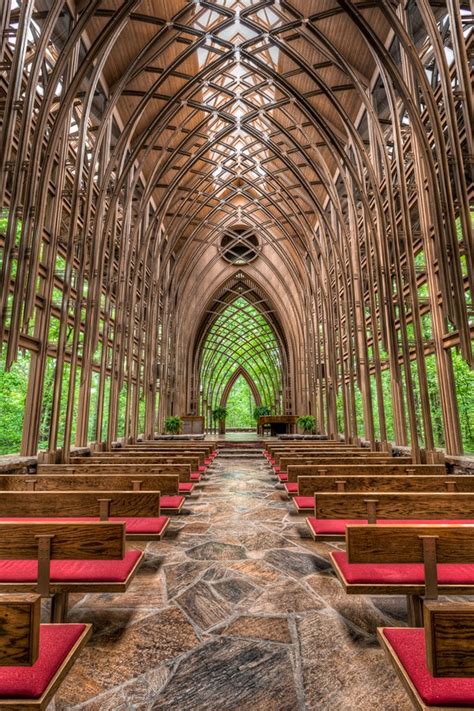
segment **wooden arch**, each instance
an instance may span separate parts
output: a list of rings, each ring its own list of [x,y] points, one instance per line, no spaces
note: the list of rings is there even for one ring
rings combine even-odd
[[[223,391],[220,402],[220,407],[226,407],[228,398],[233,386],[239,377],[242,376],[247,382],[250,388],[257,407],[262,405],[262,403],[260,394],[254,382],[244,367],[240,366],[233,373]]]

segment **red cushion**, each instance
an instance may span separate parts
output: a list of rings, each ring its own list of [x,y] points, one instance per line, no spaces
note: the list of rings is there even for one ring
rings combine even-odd
[[[303,509],[312,510],[314,509],[314,497],[295,496],[293,500],[294,500],[296,506],[299,510]]]
[[[286,482],[288,479],[288,474],[283,472],[284,473],[280,472],[278,476],[279,481],[282,482]]]
[[[346,526],[350,524],[367,524],[367,520],[357,519],[318,519],[311,517],[306,520],[315,534],[324,534],[345,535]],[[377,525],[396,525],[433,524],[448,524],[463,525],[474,524],[474,520],[437,520],[393,519],[385,519],[377,521]]]
[[[288,493],[291,494],[298,493],[298,486],[297,482],[289,482],[285,484],[285,488]],[[314,506],[314,498],[313,500],[313,508]]]
[[[194,485],[190,482],[180,482],[179,485],[179,492],[182,493],[189,493],[193,491]]]
[[[111,522],[124,522],[125,524],[126,534],[149,534],[160,535],[169,523],[169,517],[165,516],[161,516],[157,517],[138,517],[116,518],[112,517],[108,520]]]
[[[430,706],[465,707],[474,707],[474,678],[433,678],[426,666],[425,635],[423,628],[414,628],[404,629],[396,628],[394,629],[383,629],[383,634],[394,650],[399,660],[424,703]]]
[[[200,466],[199,467],[199,472],[203,472],[202,473],[206,472],[207,467],[202,465]]]
[[[274,465],[273,468],[275,472],[276,473],[280,472],[280,466],[276,465]]]
[[[192,472],[190,476],[191,481],[197,481],[199,482],[201,478],[201,476],[200,472]]]
[[[51,581],[60,583],[71,582],[123,582],[127,579],[140,557],[141,551],[126,551],[123,560],[53,560],[50,565]],[[0,560],[0,583],[33,583],[37,581],[37,560]]]
[[[212,457],[209,457],[205,459],[205,465],[209,465],[211,464],[213,459]]]
[[[408,564],[376,563],[348,563],[346,552],[334,552],[332,555],[348,583],[357,584],[375,583],[380,584],[404,584],[423,585],[425,579],[423,563]],[[440,563],[437,567],[438,583],[442,585],[474,585],[474,564]]]
[[[164,509],[168,509],[179,510],[184,503],[186,497],[182,496],[175,495],[173,496],[160,496],[160,506]]]
[[[165,516],[158,517],[109,517],[108,522],[125,523],[126,534],[131,534],[148,533],[159,534],[167,524],[170,519]],[[99,521],[99,517],[27,517],[25,518],[13,517],[7,518],[0,518],[1,522],[9,521],[26,522],[30,521],[41,522],[94,522]]]
[[[40,629],[39,657],[33,666],[23,667],[14,666],[10,667],[0,667],[0,699],[38,699],[45,692],[56,673],[86,628],[84,624],[41,624]]]

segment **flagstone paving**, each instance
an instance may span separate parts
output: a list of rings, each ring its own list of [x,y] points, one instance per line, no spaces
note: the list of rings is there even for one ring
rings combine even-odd
[[[346,596],[327,563],[328,552],[339,544],[315,543],[306,534],[303,517],[293,514],[282,492],[278,492],[265,459],[226,459],[217,457],[185,514],[175,517],[163,542],[143,543],[147,558],[126,594],[77,596],[71,600],[69,620],[93,622],[94,635],[50,707],[56,711],[86,709],[90,711],[133,711],[168,709],[175,711],[292,710],[408,711],[412,707],[377,643],[374,631],[378,625],[406,623],[405,600]]]

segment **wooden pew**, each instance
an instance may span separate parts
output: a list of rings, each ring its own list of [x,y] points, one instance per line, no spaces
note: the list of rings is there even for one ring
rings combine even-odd
[[[150,465],[161,466],[177,464],[187,465],[191,467],[190,481],[197,483],[200,481],[202,473],[198,457],[171,456],[135,457],[123,457],[119,458],[112,455],[104,458],[94,456],[85,458],[71,458],[71,464],[76,466],[84,464],[87,465],[93,464],[100,465],[100,464],[119,465],[132,464],[137,467],[145,465]]]
[[[0,709],[34,709],[41,711],[47,707],[87,642],[91,636],[92,628],[91,624],[40,624],[41,616],[41,596],[33,594],[0,595]]]
[[[75,521],[88,520],[112,521],[125,523],[126,538],[136,540],[150,540],[162,538],[169,524],[169,517],[162,515],[160,511],[160,493],[143,491],[104,491],[99,492],[87,491],[42,491],[2,492],[0,499],[0,522],[15,519],[54,519],[65,520],[74,519]]]
[[[280,457],[285,454],[290,454],[295,456],[299,455],[303,455],[307,452],[321,453],[326,452],[330,453],[330,454],[338,452],[342,454],[352,452],[368,452],[371,450],[362,450],[361,448],[347,445],[343,446],[307,447],[295,447],[289,446],[275,447],[265,455],[267,459],[272,465],[277,464]]]
[[[179,477],[179,494],[186,495],[192,493],[194,486],[190,479],[191,469],[189,465],[176,464],[170,465],[137,465],[116,463],[112,464],[91,464],[87,463],[78,465],[63,464],[51,465],[38,465],[36,471],[36,475],[47,476],[63,473],[67,476],[78,475],[94,476],[111,475],[121,475],[136,478],[143,476],[153,476],[170,475]]]
[[[416,711],[457,711],[474,708],[474,604],[465,603],[429,601],[424,603],[424,628],[377,628],[377,635],[380,643],[406,690]]]
[[[145,553],[134,550],[125,550],[125,525],[121,523],[45,521],[23,521],[0,522],[0,593],[36,592],[43,597],[52,597],[51,617],[54,622],[64,621],[67,610],[67,600],[69,592],[84,593],[116,593],[126,591],[135,575]]]
[[[296,495],[291,494],[294,505],[299,512],[314,510],[314,497],[317,492],[344,491],[430,491],[434,492],[453,491],[474,491],[474,477],[462,476],[448,476],[443,466],[441,473],[425,474],[422,468],[428,465],[418,465],[422,472],[416,469],[414,475],[403,470],[395,475],[385,474],[383,466],[380,474],[364,476],[359,474],[353,475],[307,476],[299,477],[296,486],[298,491]],[[285,487],[288,493],[291,483],[287,483]]]
[[[195,445],[189,444],[185,447],[184,443],[178,446],[167,443],[158,444],[158,443],[147,442],[146,444],[137,444],[123,445],[119,448],[113,449],[112,451],[124,452],[125,451],[137,453],[144,451],[156,453],[163,451],[170,452],[181,452],[185,451],[194,452],[204,452],[205,458],[211,461],[218,455],[218,450],[210,445],[199,444]]]
[[[330,562],[347,594],[384,595],[405,595],[407,599],[410,624],[421,626],[422,596],[434,600],[440,595],[474,595],[474,525],[446,525],[427,522],[419,525],[348,525],[346,533],[346,551],[330,552]]]
[[[135,458],[133,459],[153,458],[157,457],[166,458],[166,457],[175,459],[185,457],[198,458],[198,466],[205,466],[204,463],[206,457],[204,451],[196,451],[182,450],[178,451],[172,450],[160,450],[156,451],[150,450],[142,450],[138,451],[117,449],[112,451],[94,453],[94,455],[87,455],[78,458],[82,460],[95,459],[98,461],[112,458],[116,458],[120,460]]]
[[[426,474],[432,476],[446,474],[446,466],[441,464],[433,465],[407,463],[403,463],[400,458],[392,458],[386,463],[382,464],[371,462],[345,462],[341,464],[328,464],[290,465],[288,468],[288,483],[297,483],[301,477],[334,476],[340,476],[343,478],[350,476],[363,476],[394,475],[398,476],[407,475],[419,475]]]
[[[41,475],[36,476],[28,475],[0,475],[0,491],[69,491],[73,490],[86,491],[138,491],[143,490],[160,492],[160,508],[163,513],[172,514],[179,513],[185,504],[185,496],[179,494],[179,478],[175,475],[142,476],[140,477],[103,474],[97,475],[86,475],[78,474],[70,475],[60,473],[47,476]]]
[[[267,440],[263,439],[263,452],[271,452],[275,449],[282,447],[320,447],[318,446],[327,447],[356,447],[359,445],[349,444],[346,442],[341,442],[335,439],[296,440]]]
[[[180,441],[174,440],[143,440],[132,443],[124,443],[120,446],[123,448],[137,448],[141,447],[150,448],[171,447],[178,449],[182,447],[187,448],[208,448],[213,452],[218,452],[218,440],[209,440],[184,440]]]
[[[388,465],[393,463],[395,458],[374,453],[374,456],[366,457],[353,457],[352,455],[344,456],[335,455],[331,457],[325,455],[321,457],[312,457],[282,458],[280,461],[280,469],[276,472],[279,482],[283,484],[288,481],[288,476],[287,469],[291,466],[306,466],[342,465],[346,464],[351,465],[355,462],[362,464],[366,463],[370,465]],[[411,464],[412,460],[408,457],[397,457],[396,459],[398,464]]]
[[[283,458],[312,458],[329,458],[334,456],[364,458],[368,457],[368,455],[389,457],[389,455],[385,453],[364,451],[360,449],[355,450],[343,449],[336,449],[332,450],[328,449],[313,449],[308,448],[303,450],[285,449],[279,450],[275,452],[272,461],[272,466],[276,471],[280,465]]]
[[[437,523],[474,523],[474,493],[450,493],[410,492],[406,493],[368,492],[339,492],[337,493],[320,493],[315,498],[314,516],[306,518],[307,524],[314,539],[337,540],[344,539],[346,526],[353,523],[381,523],[386,522],[396,524],[430,521]]]
[[[336,463],[339,461],[343,462],[368,462],[373,461],[374,463],[387,462],[394,460],[392,456],[382,453],[370,452],[363,455],[359,452],[333,452],[323,451],[319,453],[312,451],[301,453],[281,453],[277,458],[277,463],[272,466],[274,473],[278,476],[281,474],[286,474],[289,465],[297,465],[314,464],[328,462],[332,460]]]
[[[217,455],[212,454],[209,449],[200,449],[196,448],[190,449],[178,448],[180,449],[160,448],[140,448],[136,449],[130,448],[114,450],[108,454],[116,453],[120,456],[190,456],[192,457],[197,456],[199,457],[199,465],[208,468],[212,463]]]

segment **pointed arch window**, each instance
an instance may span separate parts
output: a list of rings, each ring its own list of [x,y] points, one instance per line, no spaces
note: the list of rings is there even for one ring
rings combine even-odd
[[[282,357],[279,342],[271,324],[260,310],[243,297],[237,297],[218,316],[210,327],[203,344],[200,361],[201,411],[205,414],[226,401],[231,388],[238,376],[243,374],[251,388],[256,402],[268,405],[276,412],[281,412],[282,382]]]

